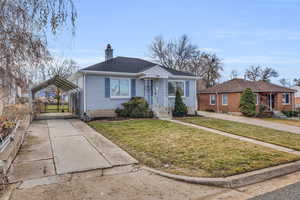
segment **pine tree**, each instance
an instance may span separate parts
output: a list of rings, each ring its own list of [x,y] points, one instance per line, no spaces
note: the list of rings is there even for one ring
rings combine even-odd
[[[241,113],[246,116],[251,117],[256,115],[256,104],[255,95],[250,88],[247,88],[243,93],[241,97],[240,102],[239,108]]]
[[[173,116],[180,117],[187,115],[187,107],[184,103],[182,99],[181,94],[179,90],[177,90],[176,93],[175,102],[175,106],[173,112]]]

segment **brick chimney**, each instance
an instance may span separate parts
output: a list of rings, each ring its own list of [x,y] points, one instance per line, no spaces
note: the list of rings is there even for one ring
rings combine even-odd
[[[107,46],[105,52],[105,59],[106,61],[113,58],[113,50],[110,44],[107,44]]]

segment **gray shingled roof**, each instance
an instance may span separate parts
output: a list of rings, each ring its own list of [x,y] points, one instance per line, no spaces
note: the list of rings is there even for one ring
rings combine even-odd
[[[87,67],[81,70],[98,71],[113,72],[134,73],[138,73],[146,70],[154,66],[159,65],[142,59],[125,57],[116,57],[106,61]],[[171,69],[161,66],[161,67],[169,72],[173,75],[184,76],[194,76],[192,73],[179,71]]]
[[[249,88],[254,92],[295,92],[295,90],[267,82],[261,81],[250,81],[242,79],[232,79],[221,84],[211,87],[207,89],[198,91],[198,93],[227,93],[242,92],[246,89]]]

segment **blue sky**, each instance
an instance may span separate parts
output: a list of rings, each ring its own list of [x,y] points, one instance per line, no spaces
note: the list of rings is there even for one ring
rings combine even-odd
[[[216,53],[222,60],[224,64],[223,80],[228,79],[228,75],[234,68],[241,75],[249,65],[260,65],[273,67],[279,72],[280,76],[289,79],[300,78],[300,0],[190,0],[181,1],[171,0],[116,0],[112,1],[88,0],[75,0],[78,13],[78,17],[76,34],[73,38],[70,32],[65,32],[50,38],[49,47],[55,56],[74,59],[82,67],[87,66],[104,60],[104,50],[107,43],[111,43],[114,50],[114,55],[149,59],[149,47],[154,37],[160,35],[167,39],[173,39],[186,33],[197,46],[206,51]]]

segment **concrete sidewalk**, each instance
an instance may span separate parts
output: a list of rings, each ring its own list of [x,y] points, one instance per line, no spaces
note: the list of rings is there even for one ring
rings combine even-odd
[[[219,119],[232,121],[249,124],[252,125],[260,126],[264,127],[278,130],[283,131],[299,134],[300,134],[300,127],[293,126],[289,125],[282,124],[271,122],[266,121],[255,118],[250,118],[239,116],[235,116],[227,114],[216,113],[210,112],[198,111],[198,114],[205,117],[215,118]]]

